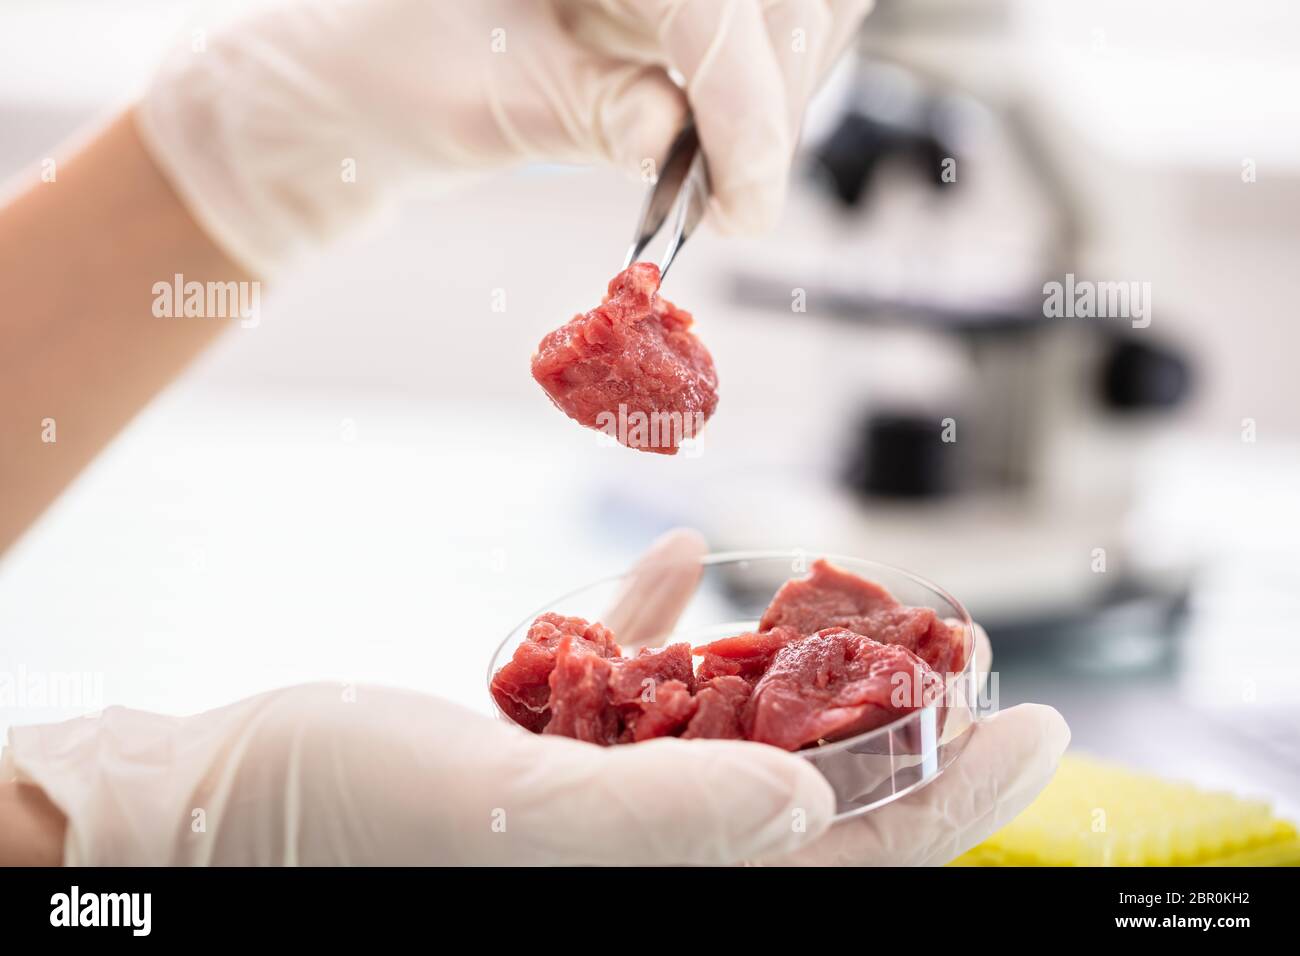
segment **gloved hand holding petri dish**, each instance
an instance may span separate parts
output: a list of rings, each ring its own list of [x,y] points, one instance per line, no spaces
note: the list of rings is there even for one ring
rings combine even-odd
[[[843,784],[816,764],[816,750],[794,753],[748,740],[658,738],[605,748],[554,734],[538,734],[425,695],[388,688],[314,684],[274,691],[192,717],[171,717],[112,707],[93,720],[12,729],[0,768],[0,779],[37,784],[67,819],[62,859],[69,864],[703,864],[766,863],[941,864],[982,841],[1025,807],[1050,779],[1070,735],[1052,708],[1024,704],[958,729],[953,707],[942,739],[964,741],[937,773],[922,769],[914,787],[876,800],[856,813],[841,802]],[[720,606],[707,578],[729,560],[707,559],[703,540],[695,532],[677,531],[663,537],[634,569],[586,598],[609,598],[598,612],[629,649],[655,645],[674,632],[723,637],[738,621],[707,620]],[[914,729],[887,724],[857,739],[888,732],[902,749],[895,756],[860,753],[870,773],[897,780],[918,740]],[[975,661],[987,662],[987,639],[974,627]]]

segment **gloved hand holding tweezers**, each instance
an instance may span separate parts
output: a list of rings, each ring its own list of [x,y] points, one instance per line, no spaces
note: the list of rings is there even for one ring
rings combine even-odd
[[[227,254],[264,279],[294,258],[364,218],[397,190],[422,182],[444,184],[497,168],[527,162],[613,163],[638,173],[661,161],[691,111],[712,177],[711,219],[726,232],[754,232],[772,225],[783,200],[795,140],[806,101],[855,32],[871,0],[474,0],[296,0],[214,33],[198,47],[187,39],[163,66],[137,109],[138,126],[151,153],[198,221]]]

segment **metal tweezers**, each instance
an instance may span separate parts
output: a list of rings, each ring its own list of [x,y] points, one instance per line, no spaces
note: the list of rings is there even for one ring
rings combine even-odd
[[[665,276],[677,253],[703,217],[707,207],[709,192],[708,172],[694,123],[690,119],[674,141],[658,175],[647,193],[634,236],[623,265],[624,269],[640,258],[641,254],[670,217],[672,222],[670,237],[659,266],[661,280]]]

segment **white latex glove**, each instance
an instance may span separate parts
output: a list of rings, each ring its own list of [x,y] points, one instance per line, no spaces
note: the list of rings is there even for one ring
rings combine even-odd
[[[810,765],[770,747],[742,742],[662,740],[607,750],[566,738],[534,735],[432,697],[400,690],[319,684],[279,690],[194,717],[180,719],[111,707],[99,718],[11,730],[5,761],[16,779],[38,784],[68,818],[63,860],[70,865],[716,864],[791,850],[805,838],[793,825],[798,818],[815,834],[824,831],[833,812],[827,785]]]
[[[726,230],[752,230],[771,224],[783,196],[795,132],[806,99],[870,6],[870,0],[627,0],[296,0],[179,47],[167,59],[136,110],[138,125],[146,145],[197,219],[227,253],[258,275],[269,276],[293,258],[363,219],[396,190],[420,182],[446,183],[490,169],[528,161],[608,162],[639,171],[662,158],[691,103],[717,191],[713,219]],[[685,98],[664,69],[676,68],[687,81]]]
[[[98,718],[12,729],[0,765],[0,778],[37,783],[68,818],[64,860],[71,864],[715,864],[744,862],[892,864],[941,863],[981,841],[1022,809],[1049,780],[1069,733],[1051,708],[1021,706],[979,725],[959,760],[926,788],[863,817],[828,829],[835,807],[830,787],[806,760],[773,748],[748,742],[664,739],[611,749],[527,732],[424,695],[399,690],[321,684],[276,691],[194,717],[174,718],[111,707]],[[699,578],[684,562],[705,550],[699,535],[680,531],[663,538],[644,560],[643,585],[624,595],[605,618],[625,628],[629,644],[654,642],[667,633]]]
[[[425,695],[391,689],[319,684],[276,691],[196,716],[181,719],[111,707],[98,718],[12,729],[0,766],[0,778],[37,783],[68,818],[64,857],[68,864],[720,864],[789,850],[828,827],[834,804],[826,782],[807,762],[767,746],[747,742],[662,740],[608,749],[560,737],[537,735]],[[631,643],[664,632],[691,594],[698,571],[664,577],[648,572],[644,588],[624,595],[607,617],[624,625]],[[667,537],[647,561],[694,555],[703,547],[697,534]]]

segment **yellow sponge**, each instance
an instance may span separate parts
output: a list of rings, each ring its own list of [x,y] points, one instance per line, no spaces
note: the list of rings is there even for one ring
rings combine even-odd
[[[1010,824],[950,864],[964,866],[1063,866],[1300,865],[1300,838],[1294,825],[1273,816],[1267,803],[1200,790],[1189,785],[1167,781],[1077,755],[1067,755],[1051,783],[1027,809]]]

